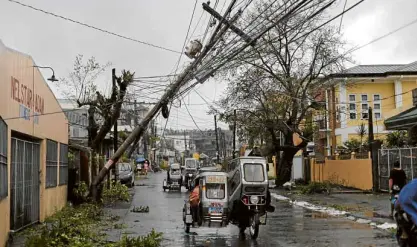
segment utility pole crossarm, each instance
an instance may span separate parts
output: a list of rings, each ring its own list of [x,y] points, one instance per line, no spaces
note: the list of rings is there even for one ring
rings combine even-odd
[[[238,35],[244,39],[245,41],[253,46],[255,45],[255,41],[252,39],[240,29],[231,23],[235,20],[229,21],[227,20],[217,12],[213,9],[206,3],[203,3],[203,9],[206,11],[222,23],[228,25],[228,27]]]

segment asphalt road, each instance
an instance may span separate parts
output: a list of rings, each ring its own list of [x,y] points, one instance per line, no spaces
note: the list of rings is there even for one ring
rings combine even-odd
[[[137,235],[143,235],[148,233],[153,229],[163,233],[164,239],[163,246],[177,247],[188,246],[215,246],[219,247],[226,246],[240,247],[253,246],[298,246],[302,247],[313,246],[321,247],[328,246],[346,247],[351,246],[397,246],[392,234],[380,230],[374,229],[367,225],[356,223],[342,218],[330,217],[282,202],[272,201],[276,207],[276,212],[268,214],[268,222],[266,226],[261,226],[258,240],[252,241],[246,231],[246,239],[239,238],[238,229],[234,224],[224,228],[192,228],[189,234],[185,234],[182,219],[182,208],[184,200],[188,199],[188,192],[183,188],[182,192],[163,192],[162,183],[166,173],[148,174],[147,179],[138,180],[134,189],[135,193],[131,206],[149,206],[149,213],[136,213],[128,211],[123,216],[126,227],[122,233]]]

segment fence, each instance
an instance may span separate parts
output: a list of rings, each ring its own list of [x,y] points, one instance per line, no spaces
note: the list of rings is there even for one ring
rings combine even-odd
[[[331,160],[327,159],[324,163],[316,163],[315,159],[311,159],[310,165],[311,169],[311,181],[322,182],[328,181],[334,184],[337,184],[342,186],[355,188],[363,190],[372,190],[372,164],[371,159],[362,159],[340,160]]]
[[[405,172],[409,181],[415,178],[417,171],[417,148],[397,148],[395,149],[379,149],[378,154],[379,182],[380,190],[385,191],[389,191],[389,175],[395,161],[400,161],[400,166]]]

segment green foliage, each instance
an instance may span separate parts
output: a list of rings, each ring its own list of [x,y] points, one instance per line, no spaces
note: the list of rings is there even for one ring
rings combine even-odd
[[[107,204],[111,204],[116,202],[117,201],[129,201],[130,199],[130,194],[129,194],[127,186],[123,185],[118,181],[117,182],[112,184],[108,189],[107,186],[104,186],[102,196],[103,203]]]
[[[393,131],[395,132],[388,133],[386,137],[386,142],[388,148],[399,147],[397,148],[404,147],[407,143],[408,136],[407,131]]]
[[[134,237],[130,237],[126,235],[123,236],[120,242],[110,246],[111,245],[105,246],[108,247],[158,247],[160,246],[163,239],[162,237],[162,233],[159,233],[152,229],[151,233],[145,236]]]
[[[349,152],[358,152],[361,146],[361,142],[358,140],[354,138],[353,138],[349,140],[344,142],[344,145],[348,151]]]
[[[122,157],[120,159],[121,162],[125,162],[126,163],[130,162],[130,160],[127,155],[127,153],[123,153]]]
[[[329,194],[331,190],[331,183],[327,181],[323,182],[312,182],[309,184],[305,186],[301,186],[300,193],[303,194],[311,194],[320,193],[324,193],[324,192]]]
[[[103,212],[99,206],[92,204],[84,204],[78,207],[74,207],[68,206],[63,209],[52,217],[48,218],[45,223],[41,224],[37,230],[29,232],[25,245],[27,247],[36,247],[40,246],[57,247],[71,246],[76,247],[81,247],[83,246],[88,247],[99,246],[95,245],[103,239],[97,231],[92,230],[91,225],[96,222],[100,221],[100,217],[102,216]]]
[[[25,247],[37,247],[41,246],[56,247],[140,247],[160,247],[162,240],[162,233],[158,233],[154,230],[146,236],[134,237],[123,236],[119,242],[113,243],[107,242],[105,236],[100,229],[100,224],[105,225],[107,220],[103,220],[103,212],[102,208],[94,204],[84,204],[77,207],[68,206],[63,209],[38,227],[28,231]],[[123,224],[114,224],[115,229],[121,229],[127,226]],[[109,220],[118,220],[116,218]]]
[[[88,188],[87,184],[83,181],[81,181],[73,190],[75,196],[83,201],[86,201],[88,196]]]

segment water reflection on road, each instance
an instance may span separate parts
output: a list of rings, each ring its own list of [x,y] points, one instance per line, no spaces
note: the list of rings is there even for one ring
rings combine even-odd
[[[244,239],[239,238],[238,229],[233,225],[223,228],[192,228],[189,234],[184,233],[182,218],[182,207],[184,202],[188,197],[188,193],[184,190],[180,192],[162,192],[162,182],[166,173],[149,174],[147,179],[139,181],[147,185],[134,187],[136,191],[132,206],[146,205],[150,207],[150,212],[146,214],[141,214],[130,212],[126,215],[125,223],[128,227],[125,232],[129,234],[138,235],[146,234],[153,228],[158,231],[164,233],[164,239],[163,246],[218,246],[248,247],[257,246],[321,246],[335,246],[339,247],[350,246],[397,246],[391,234],[373,229],[367,225],[355,223],[342,218],[327,217],[327,215],[310,211],[299,207],[295,207],[283,202],[274,202],[277,210],[273,213],[268,215],[268,225],[260,227],[260,234],[257,241],[251,240],[247,233]]]

